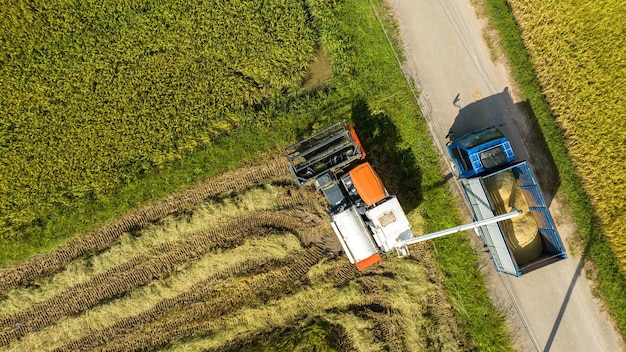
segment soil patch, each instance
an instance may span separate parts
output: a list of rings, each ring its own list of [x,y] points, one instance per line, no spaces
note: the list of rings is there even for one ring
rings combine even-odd
[[[316,51],[315,58],[310,64],[307,71],[307,75],[302,85],[306,91],[312,91],[320,87],[330,78],[331,72],[331,62],[325,51],[321,45],[319,45]]]

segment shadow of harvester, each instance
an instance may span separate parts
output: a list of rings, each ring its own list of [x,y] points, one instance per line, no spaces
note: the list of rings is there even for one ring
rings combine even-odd
[[[358,98],[354,103],[352,109],[352,121],[361,142],[367,154],[366,158],[376,169],[390,194],[396,194],[405,212],[409,212],[417,207],[422,199],[422,172],[413,154],[410,149],[401,147],[401,137],[396,127],[387,115],[382,113],[372,114],[366,101]]]

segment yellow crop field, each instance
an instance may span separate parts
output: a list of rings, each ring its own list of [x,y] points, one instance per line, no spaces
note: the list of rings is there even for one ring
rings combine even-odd
[[[510,4],[544,93],[559,124],[564,132],[569,153],[583,181],[585,190],[590,197],[599,217],[605,234],[609,237],[613,249],[626,274],[626,179],[624,167],[626,163],[626,100],[623,95],[626,88],[626,1],[581,1],[569,0],[556,2],[536,0],[527,1],[509,0]]]
[[[0,171],[0,238],[11,236],[38,221],[45,221],[47,209],[68,204],[85,197],[97,197],[117,186],[131,182],[143,172],[173,160],[256,118],[253,108],[290,87],[299,86],[314,55],[316,39],[303,1],[284,2],[280,1],[259,2],[246,0],[193,2],[181,1],[124,1],[110,0],[99,2],[8,0],[0,4]]]

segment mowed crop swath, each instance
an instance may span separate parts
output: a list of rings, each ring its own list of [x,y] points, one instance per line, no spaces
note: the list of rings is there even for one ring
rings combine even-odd
[[[557,120],[564,132],[569,152],[575,165],[583,180],[585,191],[590,197],[603,226],[603,231],[609,239],[626,275],[626,219],[623,215],[626,208],[626,174],[622,167],[626,162],[626,124],[624,117],[626,105],[623,93],[626,88],[626,1],[598,1],[582,3],[575,1],[546,2],[537,0],[529,1],[509,0],[510,4],[544,93]]]
[[[132,182],[142,172],[173,160],[256,118],[254,114],[241,114],[290,87],[298,87],[314,54],[316,40],[304,1],[208,1],[191,3],[186,1],[150,1],[59,2],[10,0],[0,4],[0,113],[0,237],[15,236],[20,229],[45,220],[52,208],[68,204],[86,196],[97,197],[122,184]]]
[[[386,260],[370,272],[360,273],[343,257],[332,251],[338,244],[324,216],[324,199],[312,189],[300,189],[293,182],[281,157],[231,172],[178,193],[126,216],[118,222],[79,237],[62,248],[0,271],[2,280],[0,307],[0,351],[140,350],[160,348],[225,350],[254,345],[281,331],[325,323],[342,343],[329,346],[339,350],[389,349],[394,350],[455,349],[466,344],[441,287],[442,277],[425,246],[414,246],[412,258]],[[47,270],[32,272],[33,262]],[[116,227],[120,221],[128,227]]]

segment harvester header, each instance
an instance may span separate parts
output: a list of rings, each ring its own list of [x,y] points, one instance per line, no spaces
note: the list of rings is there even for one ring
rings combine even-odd
[[[352,126],[349,126],[342,122],[333,125],[299,142],[289,146],[285,149],[285,153],[289,166],[291,172],[300,186],[308,185],[324,173],[331,172],[337,173],[350,164],[358,160],[364,159],[366,154]]]

